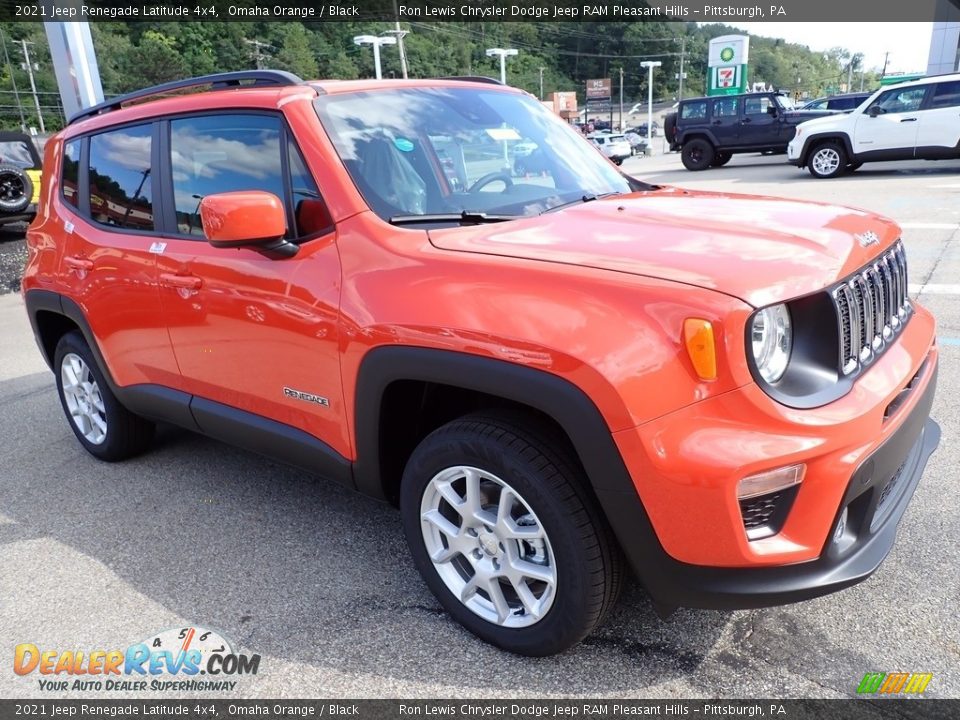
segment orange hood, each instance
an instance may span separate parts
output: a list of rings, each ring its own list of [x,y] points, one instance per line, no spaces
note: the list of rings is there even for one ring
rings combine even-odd
[[[900,228],[889,219],[851,208],[767,197],[684,191],[674,188],[616,197],[572,206],[542,215],[504,223],[429,231],[430,242],[439,249],[499,255],[598,268],[664,279],[719,291],[760,307],[820,290],[858,269],[899,238]],[[861,235],[872,231],[880,241],[863,246]]]

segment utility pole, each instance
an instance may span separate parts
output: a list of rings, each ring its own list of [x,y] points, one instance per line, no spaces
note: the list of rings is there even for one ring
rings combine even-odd
[[[402,74],[403,79],[408,79],[408,74],[407,63],[403,39],[408,32],[401,29],[399,18],[399,12],[396,0],[394,0],[395,22],[395,29],[386,33],[396,37],[398,48]]]
[[[881,74],[881,79],[885,77],[886,71],[888,64],[889,59],[890,51],[886,51],[888,52],[885,52],[885,59],[882,73]]]
[[[662,61],[643,61],[640,66],[648,69],[648,111],[647,134],[648,144],[652,151],[653,144],[652,139],[653,135],[652,122],[653,79],[653,74],[654,68],[662,66]]]
[[[619,68],[619,82],[620,80],[619,89],[619,130],[622,132],[624,128],[623,115],[623,88],[624,72],[622,67]]]
[[[539,89],[540,87],[539,95],[539,99],[543,102],[544,96],[544,92],[543,79],[545,67],[541,66],[537,69],[539,69]]]
[[[28,44],[33,44],[25,40],[21,40],[22,49],[25,61],[24,66],[28,73],[31,89],[38,118],[40,132],[45,134],[45,129],[44,122],[36,89],[33,71],[33,65],[31,62],[28,50]]]
[[[11,71],[11,79],[15,101],[20,117],[22,130],[26,131],[27,128],[22,106],[21,106],[19,94],[6,45],[5,36],[0,28],[0,42],[2,42],[4,54],[5,62]]]
[[[853,69],[854,61],[852,55],[848,67],[848,79],[846,92],[852,92],[853,73]]]
[[[685,76],[684,69],[686,37],[682,37],[681,40],[681,47],[680,60],[679,77],[678,102],[683,99],[683,88]]]
[[[244,39],[245,43],[254,47],[254,53],[256,68],[259,69],[263,69],[263,56],[261,53],[261,48],[269,48],[273,46],[255,39],[251,40]]]

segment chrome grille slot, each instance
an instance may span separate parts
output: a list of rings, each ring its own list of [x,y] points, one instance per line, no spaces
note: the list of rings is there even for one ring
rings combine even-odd
[[[849,375],[881,353],[901,330],[911,309],[909,301],[906,258],[902,242],[898,241],[895,246],[874,262],[833,289],[831,293],[837,313],[840,351],[839,365],[842,375]]]

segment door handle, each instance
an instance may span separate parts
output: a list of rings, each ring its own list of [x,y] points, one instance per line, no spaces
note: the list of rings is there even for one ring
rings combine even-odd
[[[918,119],[916,118],[905,118],[900,120],[901,123],[910,122],[914,122]]]
[[[719,125],[723,122],[720,120],[713,120],[712,124],[715,125]]]
[[[165,286],[178,289],[198,290],[202,285],[202,279],[198,277],[190,275],[180,275],[172,273],[160,273],[160,283]]]
[[[65,264],[70,268],[74,270],[84,271],[88,271],[92,270],[94,265],[93,261],[77,256],[67,256],[64,260]]]
[[[752,121],[752,119],[748,117],[744,117],[741,122],[744,123],[751,123]]]

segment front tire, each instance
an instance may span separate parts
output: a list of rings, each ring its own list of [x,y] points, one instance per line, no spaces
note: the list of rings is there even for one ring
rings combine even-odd
[[[709,141],[699,138],[695,138],[684,143],[681,153],[681,159],[685,168],[691,171],[700,171],[709,168],[715,159],[715,149]]]
[[[88,452],[99,459],[112,462],[129,458],[144,451],[152,440],[154,425],[126,409],[113,394],[86,341],[80,331],[72,331],[62,337],[56,347],[54,362],[57,389],[67,421],[79,441]]]
[[[807,162],[808,169],[811,175],[819,179],[823,179],[835,177],[844,173],[848,164],[846,152],[842,145],[835,141],[828,141],[819,144],[813,148]]]
[[[402,479],[400,503],[403,526],[416,565],[426,583],[450,615],[478,637],[505,650],[527,656],[544,656],[560,652],[579,642],[599,624],[616,601],[622,576],[622,561],[619,547],[587,492],[582,470],[557,439],[530,429],[529,424],[507,416],[477,415],[450,422],[427,436],[411,455]]]
[[[732,152],[718,152],[710,166],[715,167],[721,167],[727,164],[732,158]]]

